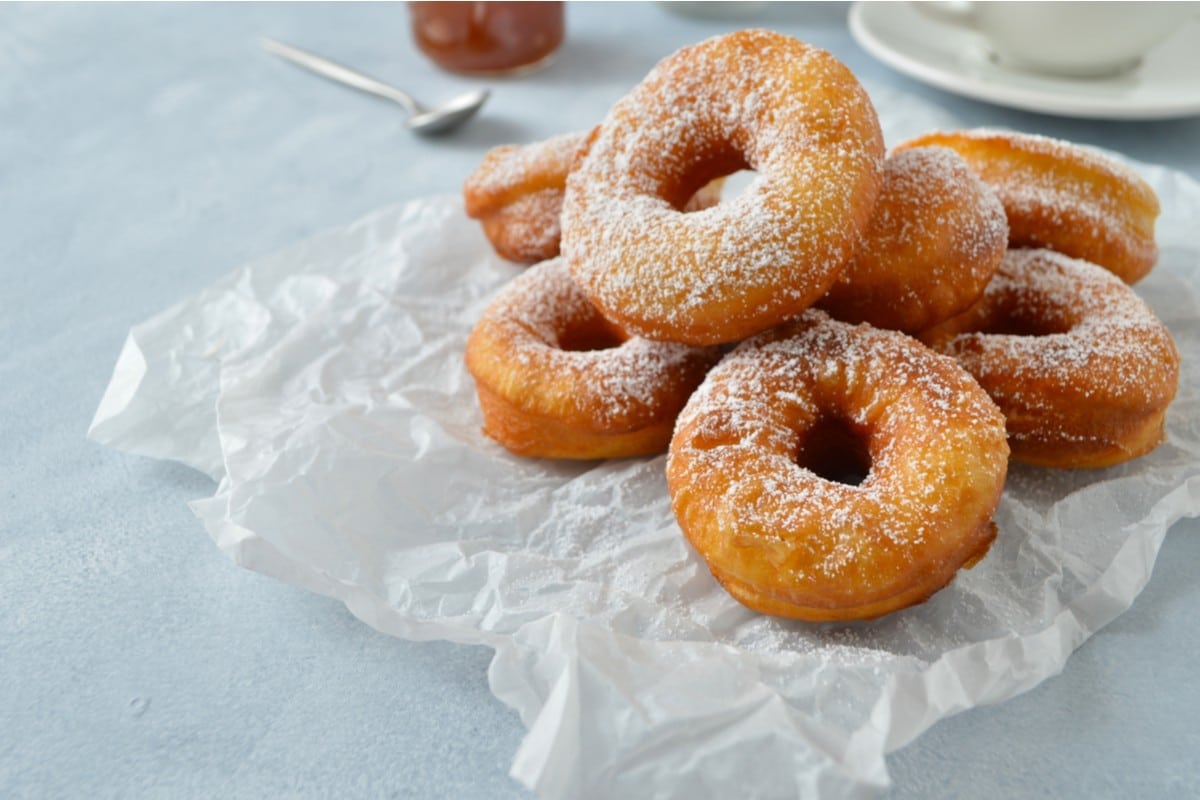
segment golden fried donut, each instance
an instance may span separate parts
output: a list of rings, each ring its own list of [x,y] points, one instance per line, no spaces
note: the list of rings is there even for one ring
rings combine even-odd
[[[505,145],[491,149],[476,169],[468,177],[462,188],[467,215],[481,222],[487,237],[500,256],[519,263],[532,263],[554,257],[559,252],[560,229],[559,221],[566,178],[575,163],[585,151],[589,132],[574,132],[526,145]]]
[[[562,252],[580,286],[605,315],[628,330],[651,339],[707,344],[735,341],[795,316],[824,294],[857,246],[879,189],[884,151],[876,114],[867,95],[851,73],[830,54],[781,34],[751,29],[717,37],[671,54],[609,112],[583,161],[568,178],[562,218]],[[679,213],[685,200],[708,180],[749,167],[760,174],[738,198],[694,214]]]
[[[838,319],[913,333],[924,330],[966,309],[982,292],[999,265],[1007,248],[1008,230],[1004,209],[994,193],[976,178],[961,157],[950,150],[932,147],[911,149],[892,154],[885,163],[882,187],[862,243],[846,268],[818,305]]]
[[[499,255],[514,262],[531,264],[558,256],[560,247],[560,218],[567,175],[587,150],[590,132],[574,132],[526,145],[504,145],[491,149],[465,182],[463,188],[464,203],[468,216],[481,222],[485,234]],[[723,179],[718,179],[702,187],[687,203],[684,211],[696,211],[719,203]]]
[[[560,258],[534,266],[501,289],[469,336],[465,363],[475,379],[484,421],[484,433],[518,455],[549,458],[594,459],[659,453],[667,448],[676,415],[719,355],[715,350],[629,338],[605,320],[580,292]]]
[[[1161,207],[1152,188],[1131,169],[1100,153],[1071,143],[1035,135],[981,130],[971,130],[948,133],[931,133],[902,144],[899,149],[927,146],[945,146],[958,152],[983,181],[996,191],[1007,212],[1012,247],[1046,248],[1098,264],[1131,284],[1148,274],[1158,258],[1153,228]]]
[[[991,520],[1005,481],[1008,454],[1003,415],[962,368],[901,333],[834,321],[821,311],[809,310],[795,322],[745,342],[713,369],[680,415],[668,456],[667,474],[674,512],[685,534],[733,598],[766,614],[818,621],[872,618],[922,601],[947,584],[959,568],[971,565],[985,554],[996,533]]]
[[[954,356],[991,396],[1005,414],[1013,458],[1036,465],[1065,468],[1110,466],[1147,453],[1162,441],[1165,410],[1177,392],[1180,356],[1167,329],[1135,292],[1101,267],[1047,250],[1011,250],[977,304],[963,314],[920,335],[935,350]]]

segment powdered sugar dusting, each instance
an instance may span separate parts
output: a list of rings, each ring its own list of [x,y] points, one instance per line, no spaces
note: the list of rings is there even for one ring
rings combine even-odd
[[[909,565],[927,559],[938,563],[988,520],[1003,483],[1007,461],[1003,418],[984,392],[952,362],[898,333],[834,322],[821,312],[809,311],[794,325],[745,342],[721,362],[694,394],[678,421],[667,467],[674,501],[682,526],[716,570],[737,574],[741,557],[763,562],[789,584],[835,591],[838,580],[873,583],[880,590],[898,577],[882,563]],[[867,435],[872,463],[867,477],[857,487],[827,480],[796,464],[796,455],[814,421],[829,414],[840,415]]]
[[[960,156],[945,148],[931,147],[901,151],[890,157],[885,164],[885,189],[906,200],[900,209],[884,208],[883,212],[895,217],[886,221],[887,227],[897,229],[896,238],[901,241],[918,241],[918,254],[927,255],[932,248],[920,234],[931,231],[953,239],[950,249],[969,259],[978,259],[992,251],[997,240],[1004,241],[1007,237],[1007,223],[1000,200],[966,166]],[[922,219],[917,212],[918,207],[938,209],[941,215],[930,219]]]
[[[1073,143],[1037,135],[978,129],[946,133],[930,133],[904,144],[902,148],[930,145],[948,146],[960,153],[987,184],[997,192],[1008,214],[1013,246],[1047,247],[1097,264],[1132,283],[1144,276],[1158,259],[1153,228],[1161,207],[1152,188],[1129,167],[1099,152]]]
[[[1133,169],[1099,151],[1081,144],[1025,132],[1017,133],[997,129],[978,128],[954,132],[954,136],[983,141],[1002,139],[1021,150],[1047,156],[1060,161],[1073,161],[1085,165],[1089,171],[1110,177],[1116,181],[1144,186],[1147,191],[1146,202],[1157,207],[1158,203],[1153,191]]]
[[[523,194],[549,188],[562,188],[572,167],[584,152],[589,132],[583,131],[561,134],[542,141],[524,145],[503,145],[490,150],[479,165],[466,179],[463,190],[467,213],[474,218],[491,213]]]
[[[945,349],[968,358],[968,367],[985,374],[990,370],[984,350],[1000,350],[1009,362],[1021,364],[1027,378],[1075,386],[1090,392],[1088,377],[1071,371],[1084,370],[1099,378],[1107,395],[1146,398],[1145,393],[1161,383],[1160,368],[1171,349],[1169,334],[1145,302],[1115,277],[1091,264],[1046,250],[1012,250],[1006,256],[1000,270],[985,291],[978,317],[1003,327],[1018,322],[1029,327],[1050,324],[1065,327],[1064,331],[1037,335],[965,333]],[[967,345],[968,340],[986,343],[985,349]]]
[[[980,294],[1002,259],[1008,240],[1007,218],[998,197],[969,170],[964,160],[953,151],[935,146],[898,151],[885,162],[883,186],[861,246],[819,305],[839,319],[912,332],[923,330],[966,309]]]
[[[484,231],[497,253],[506,259],[520,263],[531,264],[557,256],[559,251],[561,210],[563,194],[561,187],[535,191],[516,197],[511,203],[480,219]]]
[[[463,191],[464,203],[468,215],[482,222],[485,233],[498,253],[507,259],[523,263],[532,263],[556,256],[559,252],[561,211],[566,177],[586,148],[589,133],[576,131],[524,146],[507,145],[491,149],[464,183]]]
[[[1011,250],[978,304],[971,311],[922,337],[934,347],[955,357],[975,376],[1014,422],[1022,424],[1026,436],[1041,440],[1109,440],[1134,420],[1163,411],[1173,398],[1178,378],[1178,353],[1168,331],[1144,302],[1115,276],[1094,265],[1047,250]]]
[[[492,389],[526,409],[589,425],[592,430],[614,432],[633,430],[674,415],[718,354],[710,349],[627,338],[614,330],[612,348],[573,351],[561,349],[577,330],[607,326],[574,281],[560,258],[535,265],[507,285],[491,303],[472,334],[475,350],[488,356],[472,366],[477,379],[487,380]]]
[[[830,55],[785,36],[763,31],[744,31],[686,48],[664,60],[609,113],[580,168],[568,178],[563,224],[563,253],[582,286],[607,315],[645,336],[707,342],[735,340],[799,312],[827,288],[855,246],[877,191],[883,153],[878,123],[868,97],[846,69]],[[687,197],[707,180],[749,165],[760,176],[736,200],[701,212],[684,214],[679,211]]]

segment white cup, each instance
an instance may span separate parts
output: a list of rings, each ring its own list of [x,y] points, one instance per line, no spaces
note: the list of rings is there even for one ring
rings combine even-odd
[[[1177,30],[1185,20],[1198,14],[1198,5],[1193,3],[1147,2],[918,2],[913,5],[923,13],[936,19],[975,31],[983,37],[997,60],[1007,66],[1048,75],[1078,78],[1108,77],[1133,70],[1150,50]]]

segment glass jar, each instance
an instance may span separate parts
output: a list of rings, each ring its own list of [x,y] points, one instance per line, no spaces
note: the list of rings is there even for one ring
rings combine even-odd
[[[423,53],[439,66],[449,71],[471,74],[510,74],[534,70],[550,62],[563,40],[565,28],[564,2],[409,2],[413,38]]]

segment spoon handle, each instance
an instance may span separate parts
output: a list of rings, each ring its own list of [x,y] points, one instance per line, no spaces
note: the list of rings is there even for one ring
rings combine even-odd
[[[263,49],[327,78],[363,91],[394,101],[408,110],[410,114],[419,114],[424,110],[410,95],[390,85],[337,63],[270,38],[264,38],[259,41]]]

